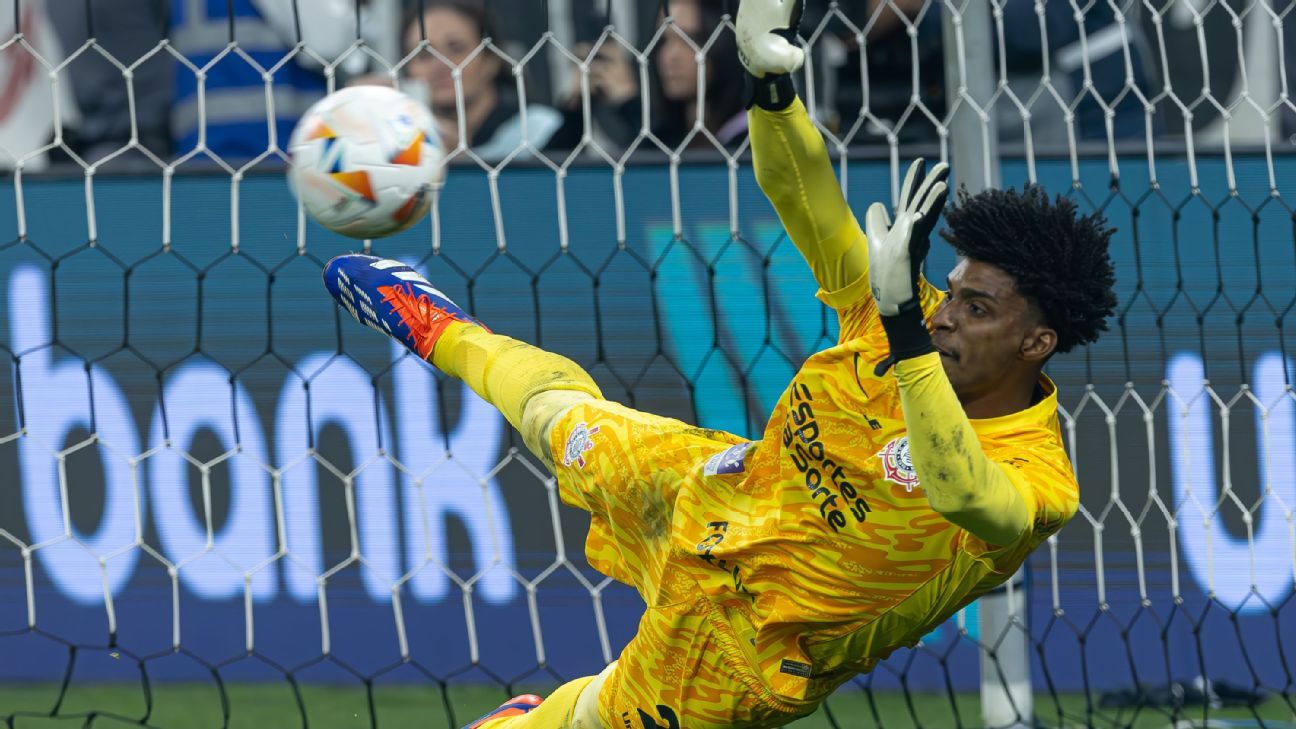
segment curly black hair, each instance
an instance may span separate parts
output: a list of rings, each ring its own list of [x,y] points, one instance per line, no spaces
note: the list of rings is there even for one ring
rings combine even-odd
[[[1052,202],[1042,188],[1033,184],[1022,191],[990,189],[970,196],[964,188],[944,213],[948,229],[940,232],[960,256],[992,265],[1006,272],[1015,282],[1016,290],[1039,308],[1047,325],[1058,333],[1056,351],[1064,353],[1079,345],[1096,341],[1116,305],[1114,268],[1107,249],[1115,231],[1101,214],[1078,215],[1074,201],[1059,196]]]

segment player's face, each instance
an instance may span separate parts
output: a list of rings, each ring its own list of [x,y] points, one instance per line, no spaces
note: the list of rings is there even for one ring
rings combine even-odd
[[[410,77],[421,81],[427,86],[430,105],[435,110],[452,110],[456,108],[455,88],[452,73],[454,67],[462,67],[462,83],[466,105],[470,106],[482,90],[492,84],[499,69],[499,57],[488,51],[483,51],[464,64],[482,42],[481,31],[472,19],[450,8],[436,7],[427,10],[423,19],[429,46],[443,57],[444,61],[429,53],[419,53],[408,63],[407,72]],[[418,47],[420,30],[417,23],[412,23],[406,32],[406,49]]]
[[[694,50],[682,36],[680,32],[696,40],[702,30],[700,8],[695,0],[674,0],[668,4],[677,30],[667,30],[662,36],[656,58],[657,70],[661,80],[663,97],[671,101],[686,101],[695,99],[697,94],[697,64]]]
[[[1035,378],[1039,368],[1055,346],[1055,333],[1043,324],[1039,310],[1016,290],[1013,279],[999,267],[964,258],[948,276],[948,295],[930,321],[934,344],[940,353],[945,372],[960,399],[965,403],[999,392],[1026,378]]]

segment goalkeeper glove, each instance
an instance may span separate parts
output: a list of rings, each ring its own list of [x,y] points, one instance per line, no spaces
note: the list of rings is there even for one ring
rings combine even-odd
[[[923,318],[918,293],[918,281],[922,264],[930,248],[930,235],[944,206],[947,196],[948,165],[939,163],[927,174],[923,159],[915,160],[907,172],[893,223],[882,203],[874,203],[867,211],[865,227],[869,250],[869,282],[891,347],[891,356],[876,367],[879,376],[897,361],[915,357],[935,350]]]
[[[805,60],[804,51],[795,44],[796,36],[803,9],[803,0],[742,0],[739,6],[735,25],[739,58],[748,73],[748,108],[755,105],[767,110],[778,111],[790,105],[797,94],[790,74],[800,68]]]

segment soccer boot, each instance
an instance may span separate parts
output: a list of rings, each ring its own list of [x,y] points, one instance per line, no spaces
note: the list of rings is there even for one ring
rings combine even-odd
[[[423,359],[429,360],[434,346],[447,327],[456,322],[482,326],[412,268],[399,261],[360,254],[347,254],[332,258],[324,268],[323,277],[325,287],[337,302],[362,324],[394,338]]]
[[[543,699],[539,696],[527,694],[515,697],[494,710],[480,717],[462,729],[477,729],[494,720],[523,715],[537,708],[541,703]]]

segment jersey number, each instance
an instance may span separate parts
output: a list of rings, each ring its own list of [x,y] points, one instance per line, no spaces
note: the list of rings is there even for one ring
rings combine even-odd
[[[667,723],[664,725],[658,724],[655,719],[641,709],[637,710],[644,729],[680,729],[681,726],[675,712],[669,707],[662,705],[657,705],[656,709],[661,719]]]

